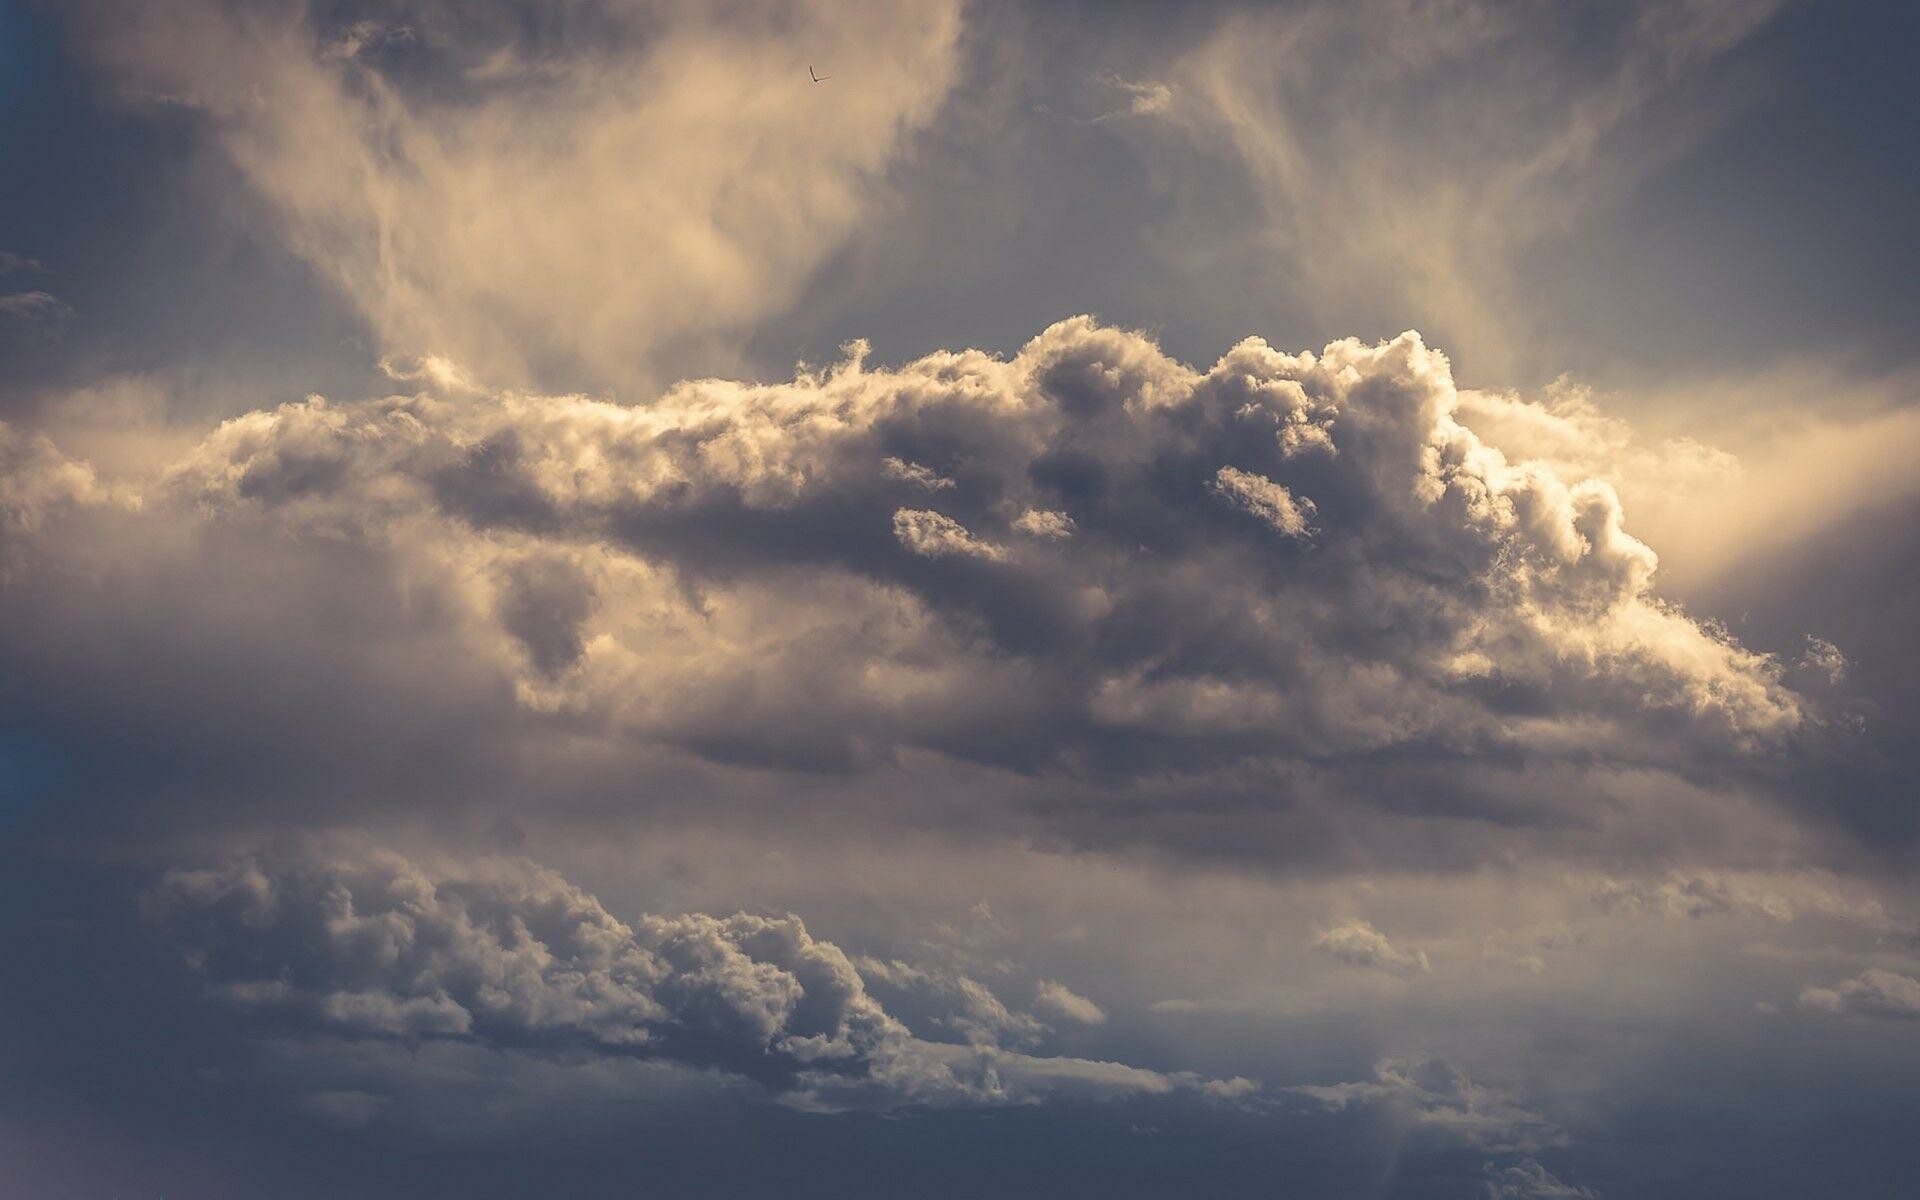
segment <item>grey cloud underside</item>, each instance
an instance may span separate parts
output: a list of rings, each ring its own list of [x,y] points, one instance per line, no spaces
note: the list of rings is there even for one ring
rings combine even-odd
[[[941,979],[903,963],[855,963],[834,944],[815,939],[796,915],[644,916],[625,923],[559,875],[518,858],[427,865],[391,853],[352,848],[245,856],[208,868],[171,870],[143,898],[147,917],[205,980],[211,997],[283,1036],[468,1041],[494,1049],[646,1058],[746,1077],[793,1103],[824,1109],[1034,1102],[1051,1097],[1097,1099],[1187,1091],[1224,1098],[1246,1095],[1252,1084],[1143,1070],[1118,1063],[1028,1054],[1050,1030],[1040,1016],[1012,1011],[984,986],[965,977]],[[918,1038],[868,991],[862,972],[898,985],[937,982],[953,1002],[935,1023],[964,1035],[964,1045]],[[1099,1009],[1067,991],[1072,1003],[1040,1006],[1058,1019],[1087,1022]]]
[[[1508,1154],[1531,1153],[1564,1141],[1566,1136],[1544,1117],[1529,1109],[1504,1092],[1477,1083],[1455,1064],[1432,1054],[1423,1053],[1403,1058],[1384,1059],[1374,1065],[1373,1079],[1330,1085],[1299,1085],[1289,1091],[1335,1110],[1356,1106],[1381,1109],[1394,1115],[1414,1132],[1433,1139],[1467,1145],[1491,1153]]]
[[[445,361],[390,368],[417,392],[345,404],[315,398],[229,420],[149,482],[102,482],[41,439],[10,433],[6,450],[28,468],[8,484],[9,608],[49,637],[12,649],[22,676],[71,690],[89,670],[136,675],[172,660],[189,677],[129,689],[167,727],[178,686],[204,686],[209,661],[300,695],[235,713],[245,740],[291,753],[350,737],[353,766],[392,761],[450,787],[557,727],[607,746],[657,745],[719,763],[858,772],[916,749],[1055,782],[1065,810],[1123,785],[1138,803],[1172,810],[1312,795],[1406,812],[1563,824],[1583,796],[1630,771],[1718,785],[1816,760],[1844,730],[1783,681],[1782,666],[1653,594],[1654,552],[1631,535],[1611,487],[1505,457],[1466,426],[1446,359],[1415,336],[1288,355],[1250,338],[1203,373],[1167,357],[1149,337],[1076,318],[1047,329],[1012,360],[961,351],[876,370],[860,354],[782,384],[688,381],[647,406],[478,388]],[[80,614],[105,612],[147,641],[140,661],[120,661],[81,637]],[[169,600],[208,570],[223,590],[169,619]],[[126,591],[154,591],[159,608],[122,613]]]

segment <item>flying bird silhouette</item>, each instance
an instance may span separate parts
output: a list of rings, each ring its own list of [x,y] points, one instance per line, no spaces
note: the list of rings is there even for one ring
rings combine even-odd
[[[817,84],[828,80],[832,76],[820,76],[815,73],[810,64],[809,67],[809,74],[812,82]]]

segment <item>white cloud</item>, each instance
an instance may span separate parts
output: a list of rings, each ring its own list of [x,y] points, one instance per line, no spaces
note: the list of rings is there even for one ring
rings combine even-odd
[[[1314,531],[1309,521],[1315,509],[1311,500],[1295,498],[1288,489],[1263,476],[1224,466],[1219,469],[1211,486],[1216,494],[1288,536],[1298,538],[1310,537]]]
[[[1416,1130],[1441,1139],[1493,1152],[1526,1153],[1565,1141],[1565,1136],[1556,1126],[1503,1091],[1474,1082],[1464,1071],[1442,1058],[1424,1053],[1378,1061],[1371,1080],[1325,1085],[1302,1085],[1287,1089],[1336,1110],[1356,1106],[1375,1106],[1392,1113]]]
[[[935,558],[950,555],[962,555],[998,560],[1004,553],[1000,548],[979,539],[957,522],[939,513],[928,510],[900,509],[893,516],[893,527],[896,537],[903,546],[917,554]]]
[[[1423,950],[1406,950],[1396,946],[1383,934],[1362,919],[1352,918],[1316,933],[1311,944],[1313,948],[1350,965],[1399,971],[1429,971],[1431,967],[1428,957]]]
[[[425,865],[386,851],[242,857],[215,867],[171,870],[145,898],[145,910],[207,980],[214,998],[243,1011],[269,1010],[319,1033],[473,1041],[497,1047],[654,1058],[745,1075],[796,1105],[825,1108],[1032,1102],[1058,1096],[1093,1098],[1190,1090],[1230,1097],[1251,1085],[1080,1059],[1041,1057],[1002,1049],[1002,1040],[1032,1041],[1040,1031],[1032,1019],[1011,1014],[986,988],[962,976],[947,981],[961,1004],[948,1023],[967,1038],[966,1046],[922,1040],[868,993],[862,970],[833,944],[816,939],[796,916],[643,916],[624,922],[556,874],[518,858]],[[314,1100],[324,1116],[359,1122],[378,1114],[379,1103],[337,1096]],[[875,975],[898,986],[932,978],[910,966],[862,960]]]
[[[46,292],[37,290],[17,293],[0,294],[0,316],[25,321],[55,321],[69,318],[74,315],[73,310],[56,296]]]
[[[1486,1200],[1598,1200],[1599,1193],[1591,1189],[1566,1183],[1533,1159],[1524,1160],[1500,1167],[1488,1163],[1484,1185]]]
[[[1707,869],[1703,870],[1676,870],[1659,879],[1604,879],[1593,892],[1594,903],[1603,911],[1633,914],[1645,912],[1672,918],[1700,918],[1733,915],[1783,922],[1809,917],[1823,917],[1856,922],[1873,928],[1887,925],[1888,915],[1878,902],[1830,873],[1811,870],[1763,872]]]
[[[1061,512],[1027,508],[1013,523],[1014,529],[1033,536],[1054,539],[1071,537],[1075,526],[1072,518]]]
[[[1810,985],[1802,990],[1799,997],[1800,1007],[1826,1013],[1920,1021],[1920,979],[1887,969],[1875,967],[1864,970],[1856,977],[1824,987]]]
[[[954,488],[953,481],[942,477],[927,467],[914,463],[908,463],[891,456],[882,461],[882,474],[887,478],[901,481],[931,492]]]
[[[1037,986],[1035,1006],[1039,1011],[1056,1019],[1084,1025],[1101,1025],[1107,1020],[1107,1014],[1098,1004],[1055,981],[1041,980]]]
[[[1808,635],[1805,649],[1799,661],[1800,667],[1819,672],[1831,684],[1838,685],[1845,680],[1852,664],[1845,654],[1833,643],[1813,635]]]
[[[1095,121],[1107,120],[1120,115],[1143,116],[1155,116],[1165,114],[1172,106],[1174,98],[1173,89],[1164,82],[1152,80],[1131,80],[1114,73],[1108,73],[1100,77],[1101,84],[1125,97],[1125,107],[1101,114]]]

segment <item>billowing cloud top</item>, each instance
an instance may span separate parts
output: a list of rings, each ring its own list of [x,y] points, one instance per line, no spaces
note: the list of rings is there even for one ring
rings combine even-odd
[[[317,398],[228,421],[165,477],[164,493],[215,521],[267,520],[285,532],[361,540],[478,582],[472,605],[493,611],[499,637],[491,646],[529,704],[728,758],[847,766],[913,745],[1026,770],[1162,768],[1252,757],[1325,762],[1386,750],[1441,757],[1507,752],[1661,762],[1677,743],[1747,751],[1788,737],[1808,716],[1770,662],[1652,596],[1655,553],[1628,533],[1611,487],[1507,459],[1464,426],[1446,359],[1411,333],[1373,347],[1350,340],[1293,356],[1250,338],[1202,373],[1170,359],[1147,337],[1077,318],[1047,329],[1010,361],[975,352],[937,354],[889,371],[867,368],[861,356],[780,385],[686,382],[643,409],[575,396],[478,393],[449,371],[408,373],[419,393],[341,406]]]
[[[1037,1057],[1000,1046],[1009,1030],[1034,1041],[1048,1028],[1035,1016],[1011,1013],[985,986],[963,977],[951,981],[963,1004],[949,1023],[967,1031],[967,1045],[920,1040],[868,993],[861,972],[837,946],[814,938],[796,916],[644,916],[628,924],[553,872],[516,858],[429,867],[388,852],[361,849],[335,855],[314,849],[169,872],[144,898],[147,912],[228,1006],[293,1022],[296,1029],[356,1037],[472,1040],[491,1047],[639,1056],[746,1076],[798,1104],[824,1108],[1029,1102],[1060,1095],[1100,1098],[1193,1089],[1203,1095],[1243,1096],[1253,1085],[1063,1057]],[[1049,981],[1040,988],[1036,1006],[1059,1020],[1094,1023],[1103,1018],[1095,1003]],[[904,964],[871,964],[869,972],[931,977]]]

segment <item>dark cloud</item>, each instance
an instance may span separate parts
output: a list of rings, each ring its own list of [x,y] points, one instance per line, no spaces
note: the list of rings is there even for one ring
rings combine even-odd
[[[1312,837],[1345,837],[1356,803],[1413,822],[1464,817],[1520,831],[1592,824],[1622,771],[1765,795],[1781,770],[1813,769],[1848,732],[1817,698],[1789,687],[1782,664],[1655,595],[1656,553],[1631,534],[1611,486],[1505,456],[1474,433],[1445,359],[1415,336],[1288,355],[1252,338],[1201,372],[1168,357],[1149,337],[1078,318],[1047,329],[1013,359],[949,352],[883,370],[852,357],[784,384],[689,381],[643,409],[580,397],[483,391],[442,359],[389,370],[421,390],[348,404],[314,398],[230,419],[147,483],[106,486],[43,440],[14,434],[11,454],[33,456],[7,493],[17,550],[44,568],[17,576],[5,602],[57,643],[62,620],[150,590],[139,659],[68,658],[48,686],[83,709],[101,679],[119,679],[118,734],[143,707],[159,743],[248,742],[263,773],[323,753],[329,724],[354,731],[355,753],[338,762],[376,809],[383,774],[405,789],[448,797],[530,755],[557,724],[650,778],[682,751],[712,764],[864,774],[922,752],[1015,775],[1030,811],[1079,839],[1147,838],[1175,851],[1193,814],[1245,812],[1216,835],[1248,852],[1311,855]],[[166,732],[186,671],[254,676],[276,703],[211,701],[189,739]],[[1149,822],[1122,828],[1072,815],[1079,804],[1138,806]],[[319,573],[337,599],[264,602],[293,578]],[[180,589],[217,559],[223,592],[168,611]],[[543,767],[546,789],[598,791],[602,785]],[[14,648],[23,678],[48,678],[33,646]],[[1246,825],[1278,810],[1290,824],[1248,838]]]
[[[865,773],[919,752],[1014,774],[1032,812],[1077,838],[1148,837],[1173,850],[1190,814],[1246,812],[1221,843],[1273,854],[1352,824],[1355,802],[1412,822],[1463,817],[1524,831],[1590,823],[1613,775],[1649,771],[1684,785],[1770,790],[1770,772],[1818,762],[1847,729],[1786,681],[1781,664],[1656,597],[1654,551],[1631,535],[1611,487],[1503,456],[1468,427],[1446,359],[1415,336],[1288,355],[1249,339],[1204,372],[1170,359],[1149,337],[1076,318],[1047,330],[1010,361],[971,351],[873,369],[860,356],[781,385],[687,382],[644,409],[579,397],[482,392],[444,361],[395,371],[421,391],[347,404],[311,399],[230,419],[148,483],[109,486],[32,435],[9,443],[36,463],[9,486],[16,550],[42,567],[16,576],[4,602],[57,644],[63,619],[149,592],[137,658],[68,657],[47,686],[84,710],[101,680],[118,679],[117,737],[143,708],[160,744],[246,742],[260,771],[329,754],[374,806],[391,786],[450,797],[534,752],[555,722],[651,777],[681,751],[715,765]],[[250,676],[279,702],[211,700],[189,738],[167,732],[186,673]],[[1079,803],[1137,805],[1153,818],[1132,831],[1071,815]],[[221,595],[168,607],[215,560]],[[295,578],[321,575],[315,599],[266,602]],[[1286,810],[1293,833],[1245,834],[1248,820]],[[21,678],[48,678],[38,647],[18,646]],[[597,791],[597,785],[543,769],[546,788]],[[327,749],[330,725],[354,730],[351,756]]]

